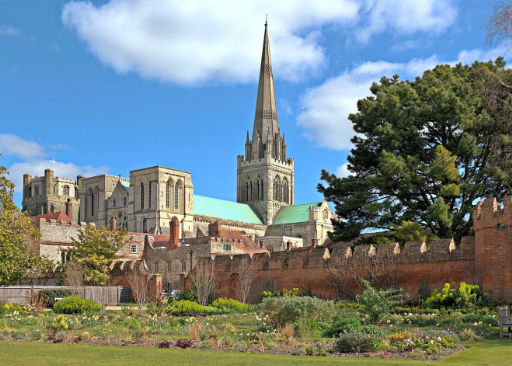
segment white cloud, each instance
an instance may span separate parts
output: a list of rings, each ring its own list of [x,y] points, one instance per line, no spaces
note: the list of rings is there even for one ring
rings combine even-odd
[[[367,0],[363,8],[361,20],[365,25],[361,29],[357,36],[360,41],[367,42],[371,36],[389,29],[401,34],[410,34],[418,32],[425,32],[440,33],[447,29],[455,20],[457,13],[452,0]]]
[[[369,95],[372,82],[377,81],[384,75],[389,77],[396,73],[403,78],[408,78],[420,75],[426,70],[432,68],[438,64],[445,63],[453,65],[459,62],[466,63],[471,63],[477,60],[486,61],[497,57],[505,53],[503,47],[491,50],[464,50],[458,53],[457,60],[447,61],[442,60],[436,55],[422,59],[412,59],[405,63],[395,63],[383,61],[371,62],[366,62],[351,70],[346,71],[336,77],[326,80],[323,84],[308,91],[301,97],[301,112],[297,119],[297,124],[305,129],[306,136],[320,146],[338,150],[349,150],[352,146],[350,141],[355,133],[352,128],[352,124],[348,119],[348,114],[357,112],[357,101]]]
[[[212,81],[233,82],[244,82],[256,80],[258,73],[265,13],[269,14],[271,46],[274,51],[273,64],[281,78],[296,79],[306,71],[313,70],[324,62],[324,51],[318,44],[318,27],[333,23],[343,23],[355,18],[359,8],[355,0],[336,0],[313,2],[307,0],[261,1],[239,1],[233,0],[197,1],[161,0],[157,2],[148,0],[136,0],[130,1],[112,0],[102,5],[96,6],[89,2],[72,2],[65,5],[62,14],[62,19],[65,25],[76,30],[88,47],[101,61],[122,73],[134,71],[143,76],[183,84],[195,84]]]
[[[13,36],[13,37],[22,35],[21,34],[21,31],[11,25],[0,25],[0,36]]]
[[[259,66],[264,16],[268,14],[274,66],[278,77],[290,80],[296,80],[325,64],[325,53],[319,42],[322,27],[335,24],[345,27],[360,40],[367,41],[374,33],[389,30],[395,33],[440,32],[453,23],[456,12],[450,1],[428,0],[316,0],[257,0],[249,1],[227,0],[161,0],[157,2],[150,0],[111,0],[98,6],[89,1],[70,2],[63,7],[62,20],[67,27],[75,30],[91,52],[103,62],[121,73],[134,72],[142,76],[180,84],[195,85],[206,82],[247,82],[256,80]]]
[[[0,134],[0,154],[13,157],[19,161],[13,164],[8,168],[9,172],[9,177],[15,185],[15,192],[22,192],[23,175],[27,173],[33,176],[43,175],[45,169],[49,168],[54,170],[56,176],[70,178],[74,178],[78,175],[91,176],[107,173],[109,168],[104,166],[100,167],[88,166],[79,166],[75,164],[45,159],[48,154],[42,146],[35,142],[25,140],[16,135],[8,134]],[[69,146],[62,144],[53,145],[54,148],[65,148],[70,149]]]
[[[348,162],[339,166],[336,171],[336,176],[340,178],[348,177],[351,173],[348,169],[349,162],[348,164]]]
[[[22,158],[29,158],[42,157],[44,154],[44,150],[42,146],[35,142],[29,141],[24,140],[19,137],[15,135],[9,134],[0,134],[0,153],[4,155],[14,156]]]
[[[28,173],[34,176],[40,176],[44,174],[44,170],[49,168],[54,170],[55,176],[70,178],[76,178],[77,175],[92,176],[108,173],[109,168],[107,167],[79,166],[75,164],[49,160],[31,160],[27,161],[16,163],[9,167],[10,178],[15,185],[15,192],[22,192],[23,175]]]

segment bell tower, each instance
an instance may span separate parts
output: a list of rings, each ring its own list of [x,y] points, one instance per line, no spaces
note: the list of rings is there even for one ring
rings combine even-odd
[[[261,59],[258,89],[252,137],[247,130],[245,146],[245,155],[237,156],[237,202],[251,204],[256,210],[267,225],[271,224],[276,214],[282,206],[294,204],[294,159],[287,157],[287,148],[284,133],[282,135],[279,127],[275,96],[267,22],[266,21],[264,34],[262,55]]]

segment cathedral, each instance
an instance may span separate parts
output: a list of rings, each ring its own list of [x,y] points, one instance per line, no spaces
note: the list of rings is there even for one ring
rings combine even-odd
[[[284,250],[289,242],[298,247],[323,244],[327,237],[327,233],[332,230],[331,219],[333,215],[325,201],[296,205],[294,201],[294,159],[287,156],[287,147],[284,134],[279,127],[267,24],[265,24],[259,79],[252,133],[247,132],[244,155],[237,156],[237,202],[218,199],[195,194],[192,176],[190,172],[159,166],[148,167],[130,171],[129,177],[105,175],[86,177],[79,175],[76,179],[55,177],[53,170],[47,169],[43,176],[35,177],[25,174],[23,178],[23,210],[34,216],[60,211],[65,212],[77,224],[92,223],[98,227],[105,226],[136,233],[169,234],[171,221],[177,219],[179,226],[179,239],[195,238],[209,235],[208,231],[212,224],[220,225],[221,228],[240,231],[256,242],[264,241],[266,248],[272,251]]]

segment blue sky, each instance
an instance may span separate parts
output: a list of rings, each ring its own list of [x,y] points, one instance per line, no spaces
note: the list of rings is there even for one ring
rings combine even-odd
[[[347,175],[345,162],[353,132],[346,115],[355,111],[356,100],[367,96],[370,83],[384,75],[398,74],[403,78],[412,78],[439,63],[471,62],[505,55],[505,48],[485,46],[486,24],[496,1],[467,0],[463,1],[421,0],[243,1],[116,0],[104,1],[58,1],[0,0],[0,164],[8,167],[14,182],[19,186],[23,172],[41,175],[46,167],[54,168],[59,176],[93,175],[104,173],[129,176],[129,170],[156,165],[191,171],[196,194],[236,200],[236,155],[243,154],[246,130],[252,130],[264,20],[267,13],[280,127],[286,135],[289,156],[295,158],[295,203],[311,202],[322,198],[316,190],[321,169]],[[18,191],[15,202],[22,202]]]

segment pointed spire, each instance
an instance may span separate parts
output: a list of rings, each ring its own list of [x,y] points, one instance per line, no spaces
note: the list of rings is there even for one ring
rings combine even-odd
[[[269,39],[268,36],[267,22],[266,20],[264,34],[262,54],[261,60],[258,90],[256,107],[254,121],[254,127],[253,136],[257,131],[263,141],[267,141],[269,133],[272,138],[275,133],[279,133],[278,121],[273,77],[271,59]]]
[[[247,130],[246,140],[246,144],[249,144],[250,140],[249,135],[249,131]]]

